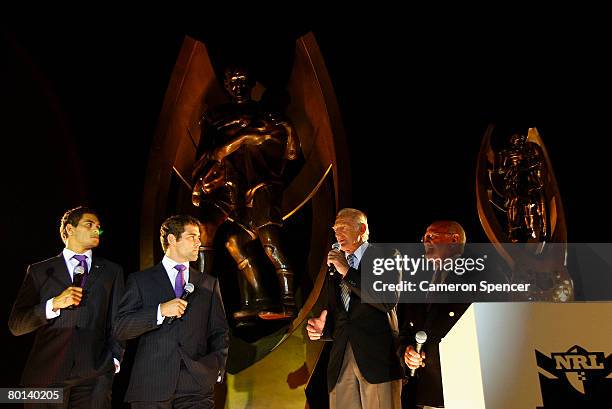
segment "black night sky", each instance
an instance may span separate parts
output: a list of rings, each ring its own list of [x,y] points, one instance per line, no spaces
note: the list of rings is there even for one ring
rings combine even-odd
[[[314,30],[336,92],[349,145],[352,174],[352,206],[368,212],[372,242],[418,242],[427,224],[436,219],[456,219],[466,227],[469,242],[487,241],[477,217],[474,183],[477,152],[488,123],[501,120],[538,128],[550,154],[568,219],[569,239],[574,242],[609,242],[612,229],[604,190],[610,175],[608,150],[612,67],[604,53],[602,33],[593,25],[587,31],[563,27],[547,29],[530,26],[496,26],[495,22],[468,30],[459,24],[451,26],[438,22],[417,30],[391,21],[378,28],[353,20],[274,25],[264,19],[257,22],[267,30],[214,28],[206,24],[168,25],[159,20],[102,22],[50,20],[45,24],[8,21],[1,26],[1,118],[4,215],[1,230],[5,245],[3,315],[6,319],[28,264],[58,254],[62,248],[57,225],[63,211],[83,202],[101,211],[105,232],[99,253],[123,265],[126,273],[138,270],[140,215],[145,169],[164,95],[185,34],[205,40],[223,59],[240,54],[252,62],[260,75],[281,80],[287,69],[285,56],[298,35]],[[1,386],[17,386],[32,337],[12,337],[6,325],[0,330],[5,353]]]

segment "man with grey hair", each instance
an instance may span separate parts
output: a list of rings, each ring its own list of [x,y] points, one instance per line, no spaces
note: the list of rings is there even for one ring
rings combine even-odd
[[[396,348],[398,328],[395,312],[396,303],[373,304],[362,302],[360,264],[365,252],[382,253],[381,249],[368,243],[369,230],[366,215],[358,209],[345,208],[338,212],[333,229],[340,248],[329,251],[328,264],[334,266],[336,271],[328,287],[327,309],[323,310],[320,317],[308,319],[307,330],[310,340],[324,340],[333,341],[327,372],[330,408],[380,409],[387,408],[400,409],[400,399],[402,370]]]

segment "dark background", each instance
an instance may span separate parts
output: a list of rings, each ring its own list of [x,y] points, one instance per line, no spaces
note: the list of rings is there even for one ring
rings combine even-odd
[[[286,75],[295,37],[313,29],[335,88],[349,145],[352,174],[352,206],[365,210],[369,216],[372,242],[417,242],[429,223],[437,219],[454,219],[465,225],[470,242],[487,241],[477,217],[474,187],[476,156],[487,125],[494,120],[538,128],[550,154],[565,207],[571,242],[609,242],[611,227],[604,195],[610,174],[608,149],[611,79],[604,38],[609,37],[595,23],[585,29],[563,24],[546,29],[529,20],[507,24],[491,19],[470,24],[437,20],[415,27],[417,17],[393,18],[372,24],[375,16],[368,20],[338,18],[325,22],[279,24],[277,19],[237,20],[230,18],[215,26],[217,17],[170,25],[168,19],[101,19],[99,23],[82,19],[48,19],[46,23],[4,20],[0,40],[2,49],[0,127],[4,147],[2,163],[4,213],[0,223],[5,251],[1,316],[4,324],[28,264],[58,254],[63,247],[58,234],[58,221],[64,210],[83,203],[100,210],[105,231],[99,253],[123,265],[126,273],[139,269],[139,238],[141,201],[146,163],[166,89],[185,34],[204,40],[221,60],[241,56],[252,62],[258,74],[273,81]],[[33,336],[12,337],[5,324],[0,330],[4,354],[1,386],[16,386]],[[128,368],[117,379],[119,389],[127,383]]]

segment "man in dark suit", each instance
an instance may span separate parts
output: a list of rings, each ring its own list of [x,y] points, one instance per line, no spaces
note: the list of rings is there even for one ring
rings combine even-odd
[[[179,215],[168,218],[161,226],[160,238],[165,255],[161,263],[143,271],[132,274],[128,277],[125,294],[120,304],[116,328],[117,337],[124,340],[140,337],[130,381],[125,400],[131,403],[132,408],[214,408],[213,387],[224,371],[229,343],[229,332],[219,286],[217,279],[189,267],[189,262],[197,260],[200,243],[200,226],[198,220],[190,216]],[[186,283],[192,283],[195,289],[187,300],[180,299]],[[178,318],[170,323],[169,317]]]
[[[400,335],[403,360],[408,369],[418,369],[405,387],[402,395],[403,409],[424,408],[440,408],[444,407],[441,371],[439,352],[439,343],[462,315],[469,305],[464,303],[451,303],[433,302],[436,295],[431,295],[431,303],[411,304],[402,304],[399,315],[402,324]],[[432,260],[445,260],[463,255],[466,241],[466,236],[463,228],[459,223],[452,221],[436,221],[428,227],[422,240],[425,248],[425,258]],[[456,274],[438,269],[432,275],[430,283],[441,284],[461,281]],[[420,355],[415,349],[415,334],[419,331],[425,331],[427,338]]]
[[[339,211],[333,228],[341,250],[331,250],[328,255],[328,264],[333,264],[337,272],[332,280],[329,293],[328,307],[319,317],[308,320],[307,332],[311,340],[333,340],[327,374],[330,408],[371,409],[400,409],[400,399],[402,370],[397,352],[397,319],[395,313],[396,302],[392,303],[369,304],[362,301],[360,262],[365,252],[382,252],[368,243],[369,230],[365,214],[359,210],[346,208]]]
[[[62,253],[55,257],[29,266],[9,318],[9,327],[14,336],[35,332],[35,341],[24,369],[21,384],[28,387],[52,387],[63,388],[64,396],[63,404],[52,407],[89,408],[110,408],[113,374],[118,372],[124,349],[122,344],[112,337],[112,324],[124,287],[122,268],[114,263],[92,254],[92,249],[99,245],[100,224],[98,215],[90,208],[78,207],[64,213],[60,223],[60,235],[66,246]]]

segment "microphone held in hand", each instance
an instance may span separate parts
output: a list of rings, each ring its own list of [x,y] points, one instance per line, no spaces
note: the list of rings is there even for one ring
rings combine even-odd
[[[83,287],[82,283],[85,276],[85,272],[86,272],[84,267],[80,265],[78,265],[74,268],[73,273],[73,281],[72,286],[75,287]],[[65,308],[70,310],[78,308],[81,304],[77,305],[71,305]]]
[[[187,283],[184,288],[183,295],[179,298],[186,301],[193,292],[194,292],[195,288],[193,284],[191,283]],[[172,324],[176,318],[177,317],[168,317],[167,322],[168,324]]]
[[[82,282],[85,275],[85,269],[82,265],[77,265],[74,269],[73,286],[78,287],[82,287]]]
[[[328,265],[328,269],[327,271],[330,276],[333,276],[337,271],[334,264],[330,264]],[[337,242],[332,245],[332,249],[335,250],[340,250],[341,245]]]
[[[425,342],[426,342],[427,338],[427,334],[423,331],[418,331],[415,336],[416,346],[415,345],[415,350],[419,355],[421,352],[422,347]],[[410,370],[410,376],[414,378],[417,367],[415,368]]]

